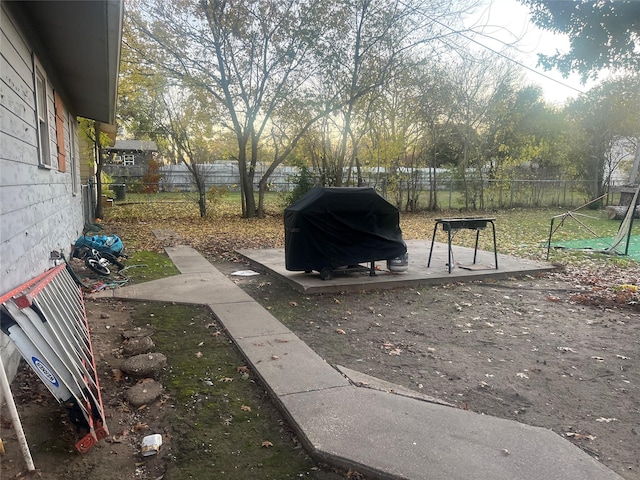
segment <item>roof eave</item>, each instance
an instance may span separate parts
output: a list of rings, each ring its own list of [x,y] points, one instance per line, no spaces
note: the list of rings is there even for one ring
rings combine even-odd
[[[37,39],[39,54],[44,56],[45,66],[52,70],[65,93],[66,101],[77,115],[112,125],[115,121],[117,92],[121,47],[124,6],[122,0],[73,1],[39,0],[26,2],[10,2],[13,6],[22,10],[23,16],[27,18]]]

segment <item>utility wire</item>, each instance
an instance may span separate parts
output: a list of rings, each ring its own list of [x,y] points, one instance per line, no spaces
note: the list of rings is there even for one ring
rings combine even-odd
[[[556,79],[546,74],[526,65],[519,61],[482,43],[472,38],[460,31],[456,30],[442,22],[428,15],[422,14],[433,22],[470,41],[508,60],[529,71],[581,94],[585,94],[585,92],[577,88]],[[481,34],[493,40],[505,44],[501,40],[484,34]]]

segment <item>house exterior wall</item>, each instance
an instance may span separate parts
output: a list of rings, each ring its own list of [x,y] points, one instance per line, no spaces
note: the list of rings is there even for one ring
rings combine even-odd
[[[5,8],[4,1],[0,7],[0,272],[0,296],[8,292],[53,266],[56,261],[51,259],[51,252],[56,251],[69,255],[72,243],[81,233],[83,225],[82,200],[79,172],[77,125],[76,116],[65,106],[63,85],[56,82],[47,66],[46,52],[30,41],[27,26],[20,25]],[[48,128],[48,166],[43,166],[40,155],[39,139],[34,62],[38,62],[47,78],[46,97]],[[14,376],[19,360],[12,343],[4,334],[0,333],[1,356],[10,380]]]

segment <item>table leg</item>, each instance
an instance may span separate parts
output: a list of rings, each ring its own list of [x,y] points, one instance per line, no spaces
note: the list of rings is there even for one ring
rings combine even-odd
[[[436,222],[433,233],[429,256],[428,261],[427,268],[429,268],[432,256],[432,252],[433,250],[436,233],[437,229],[438,223]]]
[[[497,270],[498,268],[498,260],[497,247],[496,238],[495,225],[493,221],[491,221],[493,237],[494,250],[495,266]]]
[[[474,253],[473,264],[476,264],[477,253],[479,237],[480,229],[476,229],[476,233],[475,246]]]
[[[448,273],[451,273],[452,265],[452,259],[453,255],[452,255],[451,234],[451,225],[449,225],[448,232]]]

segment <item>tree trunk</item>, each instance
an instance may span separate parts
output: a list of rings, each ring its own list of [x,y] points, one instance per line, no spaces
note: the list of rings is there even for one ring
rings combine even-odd
[[[608,206],[607,209],[608,218],[612,220],[622,220],[626,215],[630,206]],[[635,211],[634,218],[640,218],[640,206],[638,206]]]
[[[242,218],[253,218],[256,214],[256,205],[253,187],[254,169],[247,163],[247,148],[248,138],[238,136],[239,149],[238,162],[240,181],[240,186],[242,202]]]

